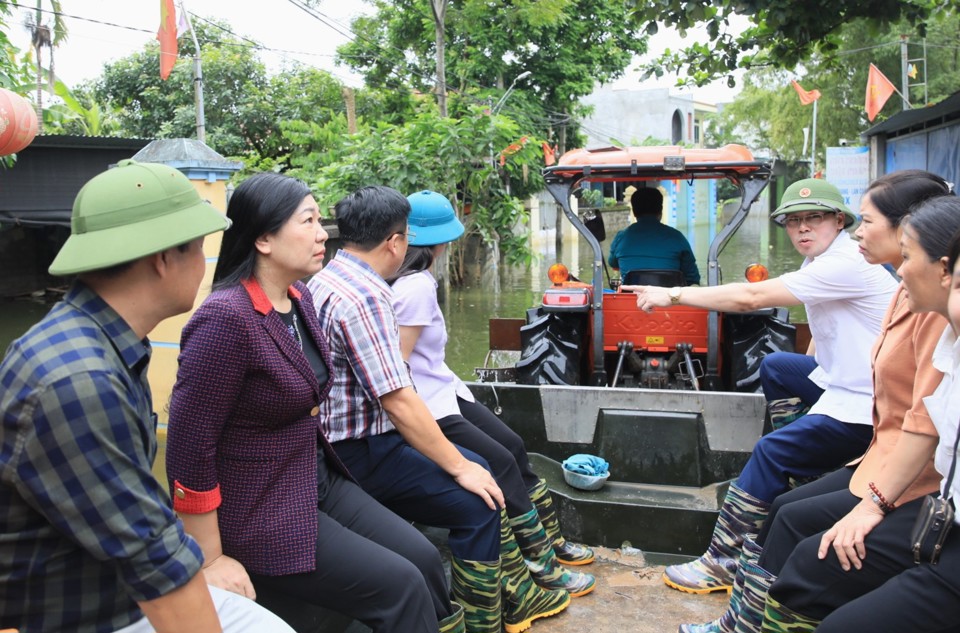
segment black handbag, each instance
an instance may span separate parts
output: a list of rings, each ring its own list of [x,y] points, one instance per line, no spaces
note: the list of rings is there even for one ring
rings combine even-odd
[[[953,524],[955,515],[953,502],[950,497],[952,483],[955,472],[957,460],[957,448],[960,443],[960,429],[954,447],[954,457],[941,495],[927,495],[923,500],[919,514],[911,532],[910,541],[915,563],[920,564],[926,562],[937,564],[945,541]]]

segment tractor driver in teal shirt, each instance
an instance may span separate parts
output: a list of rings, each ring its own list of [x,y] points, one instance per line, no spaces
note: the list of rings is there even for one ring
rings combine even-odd
[[[684,235],[676,229],[662,223],[663,195],[657,188],[639,188],[631,195],[631,204],[636,221],[616,234],[610,247],[609,262],[614,269],[620,270],[625,283],[630,283],[626,276],[630,271],[645,270],[676,270],[682,273],[685,285],[700,284],[700,275],[693,252]]]

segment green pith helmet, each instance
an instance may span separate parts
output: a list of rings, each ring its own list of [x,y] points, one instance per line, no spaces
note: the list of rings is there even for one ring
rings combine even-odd
[[[857,216],[846,206],[842,195],[836,186],[822,179],[808,178],[793,183],[784,192],[779,206],[771,214],[771,219],[782,226],[785,224],[786,217],[790,214],[807,211],[830,211],[844,214],[844,228],[848,228],[858,220]]]
[[[76,197],[73,207],[70,236],[48,269],[52,275],[68,275],[104,269],[170,248],[229,227],[230,222],[225,216],[203,200],[188,178],[176,169],[162,164],[141,163],[131,160],[121,160],[116,167],[98,175],[85,184]]]

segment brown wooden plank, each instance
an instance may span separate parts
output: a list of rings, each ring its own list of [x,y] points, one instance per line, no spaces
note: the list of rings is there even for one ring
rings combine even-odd
[[[520,351],[521,347],[520,328],[525,324],[525,320],[521,318],[491,318],[489,321],[489,346],[491,350],[510,351]]]

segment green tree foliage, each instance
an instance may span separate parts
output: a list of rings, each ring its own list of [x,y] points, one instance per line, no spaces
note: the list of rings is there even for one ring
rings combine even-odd
[[[730,86],[736,85],[732,72],[739,68],[769,67],[791,69],[813,56],[830,57],[838,51],[841,44],[840,33],[845,25],[863,19],[873,34],[899,21],[916,26],[922,35],[927,20],[939,12],[956,9],[960,4],[957,0],[810,0],[803,2],[791,0],[627,0],[633,24],[653,35],[663,25],[676,27],[682,35],[694,27],[704,27],[707,36],[680,50],[669,50],[646,67],[648,75],[661,76],[665,73],[686,74],[685,82],[701,85],[725,76]],[[750,25],[741,31],[732,28],[735,16],[745,17]]]
[[[43,110],[45,132],[49,134],[56,134],[86,136],[114,136],[120,132],[119,113],[106,109],[94,100],[90,93],[81,89],[72,92],[61,80],[55,80],[54,93],[60,99],[61,103],[52,104]]]
[[[826,146],[836,146],[844,139],[857,144],[861,133],[884,117],[899,113],[902,108],[900,97],[895,94],[888,100],[877,121],[868,122],[864,108],[865,92],[869,64],[874,63],[900,89],[900,34],[909,35],[909,57],[922,57],[923,45],[921,36],[904,21],[877,32],[867,20],[860,20],[847,25],[837,35],[837,50],[829,57],[815,57],[807,63],[801,75],[769,68],[750,71],[745,76],[744,88],[733,101],[714,117],[708,127],[707,138],[711,144],[749,140],[751,146],[768,150],[774,155],[787,160],[807,159],[808,155],[801,155],[803,143],[803,127],[812,125],[812,106],[802,106],[790,82],[796,78],[805,90],[820,90],[822,95],[818,103],[817,140],[817,164],[823,166]],[[927,79],[930,102],[936,102],[960,89],[960,19],[955,12],[945,12],[933,17],[926,30],[927,62]],[[913,87],[909,96],[914,107],[924,107],[924,96],[922,88]],[[923,63],[918,63],[920,73],[911,83],[923,82]]]
[[[262,165],[261,161],[282,162],[290,149],[280,132],[280,121],[301,120],[322,123],[344,109],[340,83],[326,72],[296,64],[271,77],[250,43],[229,34],[225,25],[203,20],[194,23],[201,50],[205,120],[208,145],[223,155],[248,158],[251,165]],[[194,50],[191,38],[181,38],[179,59],[167,81],[159,78],[158,44],[151,41],[141,51],[105,66],[103,73],[89,88],[102,107],[119,112],[122,133],[139,138],[171,138],[195,136],[196,112],[194,99],[192,58]]]
[[[345,136],[345,122],[339,117],[324,125],[293,123],[285,126],[285,135],[300,149],[293,160],[297,167],[289,173],[305,179],[314,189],[321,207],[330,207],[345,194],[367,185],[384,184],[406,193],[429,188],[456,197],[458,212],[464,219],[468,234],[478,234],[487,244],[497,244],[510,263],[525,261],[529,256],[524,227],[527,218],[521,201],[544,186],[540,171],[542,156],[540,141],[530,136],[524,137],[516,123],[507,117],[490,115],[481,107],[471,108],[459,118],[441,118],[434,103],[423,102],[415,115],[400,126],[376,121],[353,135]],[[462,265],[455,267],[455,279],[462,278]],[[453,261],[462,264],[455,252]]]
[[[22,51],[11,42],[8,36],[11,26],[17,24],[17,12],[19,5],[15,2],[2,2],[0,6],[0,87],[16,92],[22,95],[34,87],[31,83],[31,78],[36,70],[29,61],[29,56],[24,56]]]
[[[47,88],[50,93],[54,93],[55,73],[55,49],[67,40],[68,34],[67,26],[61,13],[61,4],[59,0],[50,0],[50,12],[53,16],[52,21],[47,19],[43,0],[36,0],[34,10],[27,12],[25,26],[30,33],[36,68],[36,107],[40,124],[40,131],[43,132],[43,104],[44,76],[48,77]],[[48,70],[43,69],[43,52],[46,48],[49,54]]]
[[[538,132],[546,135],[550,129],[567,125],[571,115],[576,114],[576,99],[591,93],[596,83],[609,81],[621,75],[635,55],[646,51],[646,42],[638,28],[629,24],[623,4],[604,0],[450,0],[446,13],[446,78],[454,114],[477,103],[477,99],[495,104],[512,80],[527,70],[531,74],[519,84],[502,110],[512,116],[525,111]],[[429,0],[375,0],[376,14],[356,19],[352,26],[357,39],[339,49],[339,59],[364,75],[369,86],[389,88],[409,83],[426,94],[436,85],[434,23]]]

